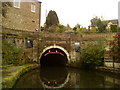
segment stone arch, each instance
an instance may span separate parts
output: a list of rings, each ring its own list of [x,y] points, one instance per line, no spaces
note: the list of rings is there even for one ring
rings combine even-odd
[[[39,58],[41,61],[41,58],[43,55],[47,50],[56,48],[59,49],[64,52],[69,63],[70,61],[70,59],[69,54],[66,49],[63,48],[63,47],[56,45],[52,45],[54,46],[49,46],[44,49],[43,50],[41,54],[40,53],[40,58]]]

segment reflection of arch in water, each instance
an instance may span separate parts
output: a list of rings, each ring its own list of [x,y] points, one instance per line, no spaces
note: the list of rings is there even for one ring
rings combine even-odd
[[[46,68],[42,68],[44,69],[41,69],[40,75],[42,83],[41,81],[41,83],[44,88],[60,88],[64,87],[65,84],[69,81],[69,77],[70,75],[65,68],[48,68],[50,69]],[[52,82],[55,82],[54,81],[59,83],[57,85]],[[51,84],[46,83],[48,82],[51,82]]]

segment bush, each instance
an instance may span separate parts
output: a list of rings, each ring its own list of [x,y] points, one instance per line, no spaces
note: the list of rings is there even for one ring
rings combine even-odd
[[[120,31],[120,27],[118,27],[118,31]]]
[[[66,27],[62,25],[58,24],[60,25],[56,26],[53,25],[48,28],[47,27],[47,32],[56,33],[62,33],[66,31]]]
[[[113,60],[116,61],[120,62],[120,32],[117,32],[114,37],[114,40],[110,40],[110,56],[113,57]]]
[[[97,66],[103,65],[104,55],[104,50],[103,46],[101,42],[100,42],[96,44],[91,44],[87,45],[87,47],[81,50],[81,55],[82,67],[85,69],[92,69],[96,67]]]
[[[56,27],[56,32],[62,33],[65,32],[66,29],[65,26],[59,24],[57,28]]]
[[[2,40],[2,65],[6,65],[19,63],[18,62],[18,61],[21,57],[22,50],[21,50],[18,48],[14,47],[14,45],[7,42],[8,41]]]
[[[73,34],[76,33],[72,30],[68,30],[66,31],[65,32],[65,33],[69,34]]]
[[[111,24],[110,29],[112,32],[117,32],[118,30],[118,25],[112,25]]]
[[[56,31],[56,26],[52,26],[48,28],[47,27],[47,31],[53,33]]]

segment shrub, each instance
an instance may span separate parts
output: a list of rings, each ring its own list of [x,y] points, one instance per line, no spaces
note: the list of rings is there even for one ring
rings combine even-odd
[[[65,32],[65,33],[69,34],[73,34],[76,33],[72,30],[68,30],[66,31]]]
[[[59,24],[57,28],[56,27],[56,32],[62,33],[65,32],[66,29],[65,26]]]
[[[118,25],[112,25],[111,24],[110,29],[112,32],[117,32],[118,30]]]
[[[120,27],[118,27],[118,31],[120,31]]]
[[[55,33],[62,33],[66,31],[66,27],[62,25],[58,24],[60,25],[56,26],[53,25],[48,28],[47,29],[48,32]]]
[[[53,33],[56,31],[56,26],[52,26],[48,28],[47,27],[47,31]]]
[[[2,65],[6,65],[19,63],[18,62],[18,61],[21,57],[22,50],[21,50],[18,48],[14,47],[14,45],[7,42],[8,41],[2,40]]]
[[[110,40],[110,56],[113,57],[113,60],[118,61],[120,62],[119,59],[120,61],[120,32],[117,32],[114,37],[114,40]]]
[[[92,69],[96,67],[97,66],[103,65],[104,55],[104,50],[103,46],[101,42],[96,43],[98,44],[88,44],[87,47],[81,50],[81,55],[82,67],[85,69]]]

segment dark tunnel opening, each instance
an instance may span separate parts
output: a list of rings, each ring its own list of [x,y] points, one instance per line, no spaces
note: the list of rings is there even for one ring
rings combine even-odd
[[[50,48],[52,49],[49,49],[43,53],[41,58],[40,59],[40,63],[41,67],[49,67],[56,66],[54,67],[59,66],[60,68],[60,66],[64,67],[62,66],[66,66],[66,64],[68,60],[67,61],[67,56],[64,51],[60,50],[62,49],[54,48]]]

